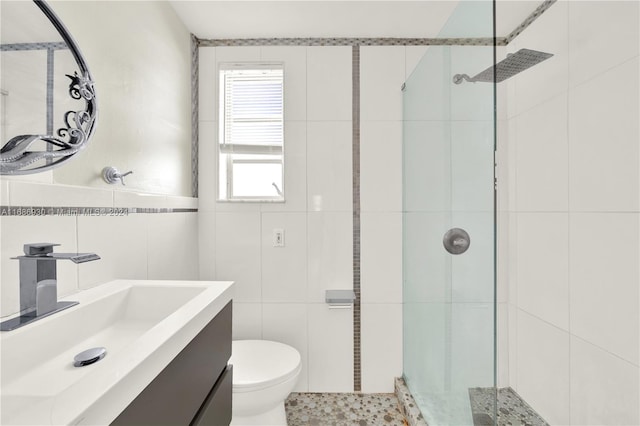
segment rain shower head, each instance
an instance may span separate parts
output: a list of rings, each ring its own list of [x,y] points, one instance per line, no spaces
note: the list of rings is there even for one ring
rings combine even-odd
[[[454,84],[460,84],[465,80],[471,82],[494,82],[494,67],[495,69],[495,81],[499,83],[551,57],[553,54],[527,49],[521,49],[515,53],[510,54],[503,60],[498,63],[494,66],[490,67],[473,77],[470,77],[466,74],[456,74],[453,78]]]

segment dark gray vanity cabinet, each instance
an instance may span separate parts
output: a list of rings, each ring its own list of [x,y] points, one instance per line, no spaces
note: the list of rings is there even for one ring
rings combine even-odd
[[[232,367],[227,365],[231,352],[231,340],[232,302],[229,302],[218,314],[130,404],[111,424],[115,425],[140,426],[144,425],[201,426],[228,426],[231,420],[232,376]]]

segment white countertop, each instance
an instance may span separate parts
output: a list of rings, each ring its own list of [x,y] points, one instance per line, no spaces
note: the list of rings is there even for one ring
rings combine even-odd
[[[0,333],[0,358],[2,375],[0,379],[1,425],[106,425],[113,421],[129,404],[222,309],[232,298],[233,282],[133,280],[117,280],[62,298],[66,301],[79,301],[80,304],[15,330]],[[85,349],[97,346],[107,347],[107,356],[94,364],[79,368],[73,367],[73,356]]]

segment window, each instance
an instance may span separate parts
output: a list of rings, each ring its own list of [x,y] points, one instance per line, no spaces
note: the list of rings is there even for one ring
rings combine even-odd
[[[219,146],[219,199],[231,201],[284,201],[284,135],[283,68],[282,64],[221,64],[219,76],[220,93]]]

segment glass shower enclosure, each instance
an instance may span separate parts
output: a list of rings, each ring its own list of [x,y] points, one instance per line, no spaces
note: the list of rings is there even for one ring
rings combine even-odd
[[[429,425],[495,424],[496,335],[495,330],[495,225],[494,157],[495,145],[495,84],[490,82],[453,82],[456,74],[477,74],[495,64],[493,1],[462,1],[438,36],[448,45],[430,45],[405,84],[403,91],[403,287],[404,379]]]

